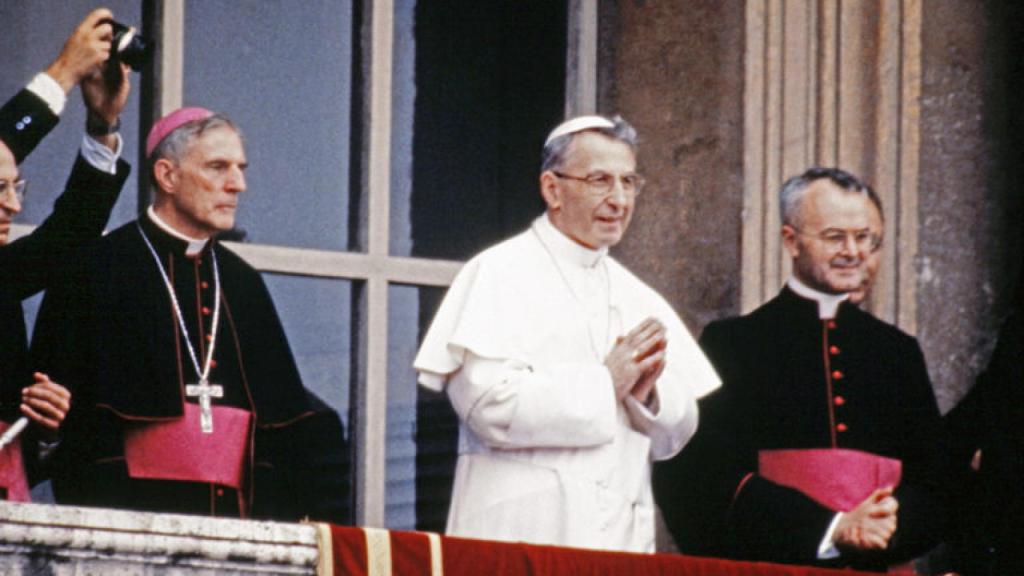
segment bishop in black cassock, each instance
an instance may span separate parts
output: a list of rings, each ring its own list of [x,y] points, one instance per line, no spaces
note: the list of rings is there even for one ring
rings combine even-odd
[[[71,281],[48,292],[42,306],[32,347],[37,363],[71,388],[75,397],[53,467],[54,492],[59,503],[226,516],[295,520],[306,516],[336,522],[348,520],[347,449],[339,416],[304,388],[277,313],[259,273],[214,239],[195,240],[163,221],[153,209],[83,250],[69,274]],[[244,430],[230,438],[203,435],[187,415],[200,413],[201,398],[194,390],[208,362],[207,383],[220,392],[209,400],[213,408],[211,434],[225,434],[224,409],[250,415]],[[203,475],[220,467],[230,454],[229,445],[241,445],[237,484]],[[192,136],[189,146],[199,147],[218,130],[221,137],[234,126],[223,124]],[[207,218],[206,204],[177,205]],[[193,441],[215,439],[212,453]],[[156,441],[138,444],[140,437]],[[189,121],[203,121],[209,114]],[[210,346],[215,350],[207,363]]]

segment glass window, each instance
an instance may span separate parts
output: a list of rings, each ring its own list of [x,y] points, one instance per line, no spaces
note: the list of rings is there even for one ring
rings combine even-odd
[[[240,0],[236,2],[187,2],[185,7],[183,103],[223,111],[236,121],[244,134],[250,167],[237,221],[247,243],[279,247],[349,250],[374,219],[390,218],[389,253],[396,256],[462,260],[526,227],[543,209],[537,184],[540,148],[548,130],[563,118],[568,3],[547,1],[505,2],[465,0],[438,2],[396,0],[393,18],[391,192],[391,214],[366,214],[360,171],[364,145],[361,125],[368,108],[360,83],[371,56],[359,38],[363,6],[348,0]],[[372,429],[386,438],[385,521],[390,528],[444,530],[456,455],[458,423],[446,397],[419,387],[411,363],[446,289],[393,284],[388,288],[388,423]],[[353,281],[264,273],[305,385],[339,413],[348,431],[353,373],[354,324],[359,314]],[[11,95],[53,58],[71,29],[93,7],[82,0],[41,0],[30,10],[3,4],[0,17],[9,30],[0,37],[0,59],[5,65],[0,87]],[[74,95],[60,126],[23,168],[32,185],[22,222],[38,224],[48,212],[65,179],[81,137],[85,111]],[[133,76],[135,91],[123,118],[126,158],[135,165],[138,152],[139,77]],[[135,218],[138,166],[115,211],[114,225]],[[138,3],[115,0],[109,3],[120,20],[136,25],[142,20]],[[39,298],[27,303],[27,319],[31,327]],[[392,262],[384,261],[371,274],[389,275]],[[46,30],[47,44],[34,40]],[[36,5],[46,18],[34,18]],[[275,249],[272,258],[288,257]]]
[[[223,111],[237,123],[244,134],[249,164],[246,197],[239,208],[238,225],[251,243],[343,250],[349,246],[350,133],[353,29],[351,1],[321,0],[298,3],[281,0],[237,2],[187,2],[185,13],[185,52],[184,103]]]
[[[567,10],[565,2],[482,2],[474,0],[416,3],[413,23],[406,9],[396,9],[395,126],[392,187],[391,254],[464,260],[485,247],[525,228],[543,209],[538,187],[540,150],[547,132],[564,117]],[[408,110],[406,91],[415,93],[415,110]]]
[[[444,293],[444,289],[393,285],[389,289],[387,455],[386,512],[387,527],[394,529],[443,531],[450,499],[456,452],[458,423],[445,395],[432,393],[418,386],[412,364],[420,343]]]
[[[264,278],[275,304],[301,375],[304,385],[337,412],[341,418],[350,448],[355,445],[349,418],[349,404],[351,384],[351,322],[352,282],[339,280],[264,274]],[[352,493],[352,453],[346,454],[348,499]]]
[[[305,386],[338,411],[348,430],[351,369],[351,315],[352,289],[351,282],[332,279],[263,274],[265,280],[284,328]]]
[[[395,14],[395,32],[390,249],[392,255],[462,260],[526,227],[543,209],[538,187],[540,149],[548,131],[563,118],[564,102],[567,15],[565,2],[498,3],[473,0],[453,0],[444,2],[397,3]],[[386,521],[389,528],[442,531],[445,527],[457,450],[458,422],[446,396],[417,386],[412,361],[445,291],[441,288],[391,285],[389,289],[389,326]]]

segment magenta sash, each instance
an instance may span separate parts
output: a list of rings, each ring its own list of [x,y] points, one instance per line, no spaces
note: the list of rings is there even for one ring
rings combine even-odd
[[[185,402],[184,416],[175,420],[132,425],[125,431],[125,456],[129,475],[133,478],[170,480],[212,483],[226,486],[242,491],[247,466],[251,413],[245,409],[223,406],[212,406],[214,428],[211,434],[202,433],[200,426],[200,406]]]
[[[901,480],[902,466],[900,461],[857,450],[824,448],[820,449],[765,450],[759,452],[759,475],[776,483],[799,490],[822,505],[837,511],[849,511],[859,504],[878,488],[897,486]]]
[[[4,492],[2,499],[19,502],[30,502],[31,498],[25,473],[20,446],[22,438],[18,437],[0,452],[0,487]],[[10,427],[9,423],[0,421],[0,435]]]

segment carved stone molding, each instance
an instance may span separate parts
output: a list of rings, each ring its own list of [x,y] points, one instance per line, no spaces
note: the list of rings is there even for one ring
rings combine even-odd
[[[315,529],[309,525],[248,521],[179,515],[145,513],[91,508],[0,502],[0,573],[12,576],[34,574],[95,574],[186,575],[190,574],[243,575],[266,574],[314,575],[318,554]]]
[[[777,193],[782,181],[813,165],[839,166],[871,182],[882,198],[886,218],[883,260],[870,302],[872,312],[912,333],[916,330],[916,282],[913,265],[917,247],[919,221],[917,205],[921,68],[921,0],[747,0],[747,17],[744,110],[744,193],[741,306],[746,313],[774,295],[789,273],[789,263],[780,241]]]

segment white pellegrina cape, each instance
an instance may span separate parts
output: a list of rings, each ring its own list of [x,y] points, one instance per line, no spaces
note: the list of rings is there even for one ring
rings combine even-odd
[[[526,231],[486,250],[468,262],[451,285],[414,362],[422,386],[448,394],[461,420],[459,455],[447,532],[457,536],[636,552],[654,552],[654,508],[650,484],[650,463],[676,454],[695,433],[697,422],[696,399],[720,386],[719,378],[675,312],[658,294],[602,251],[589,250],[568,239],[543,215]],[[631,397],[616,403],[611,377],[602,360],[616,340],[651,315],[668,327],[667,365],[657,384],[657,400],[651,411]]]

